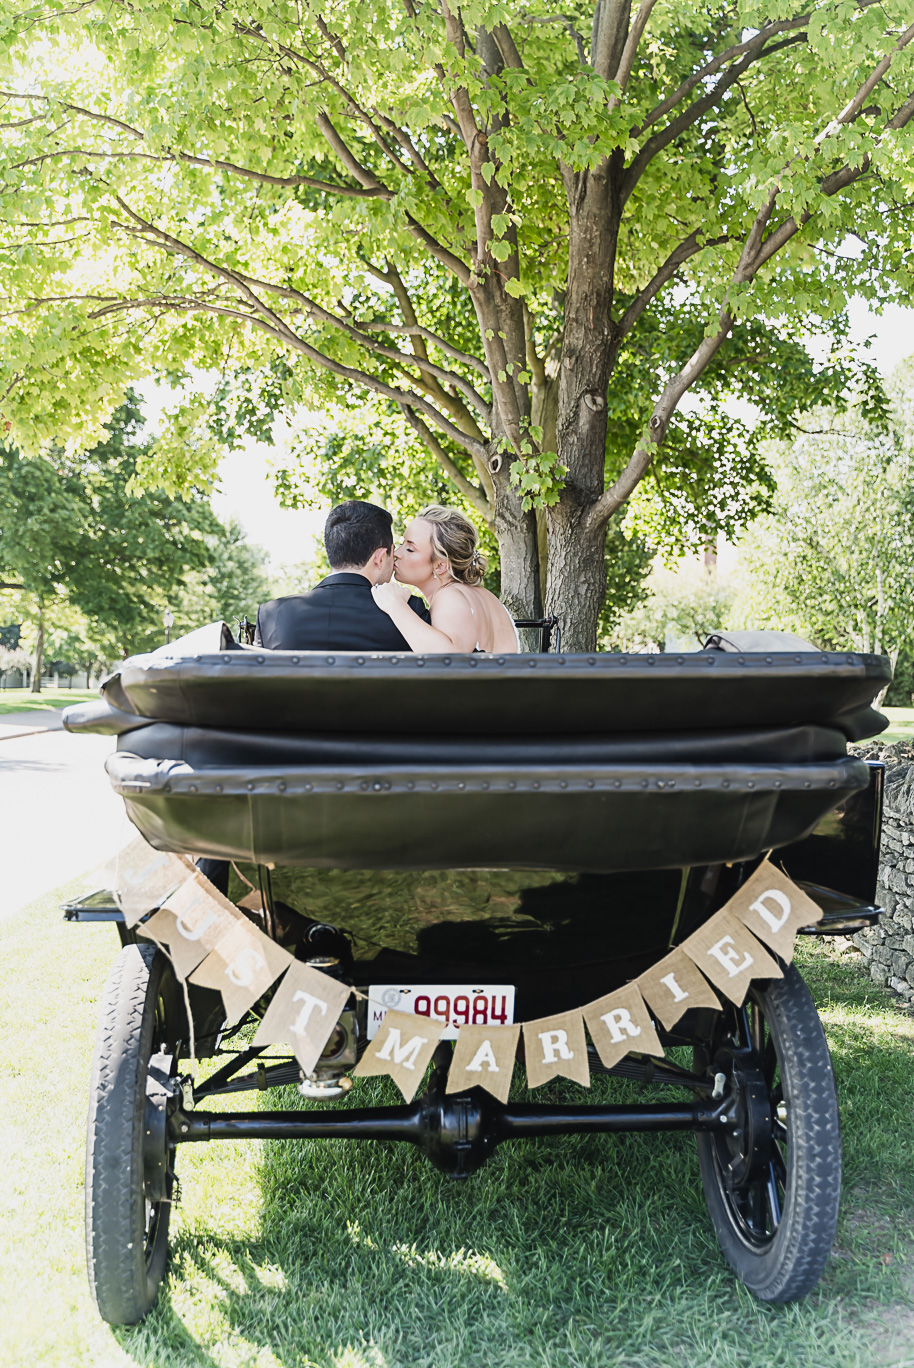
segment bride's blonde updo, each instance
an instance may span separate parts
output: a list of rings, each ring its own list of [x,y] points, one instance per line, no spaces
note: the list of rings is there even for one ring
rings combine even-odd
[[[487,564],[487,558],[477,550],[477,531],[470,519],[458,510],[438,505],[430,505],[416,515],[431,524],[431,543],[434,556],[448,561],[451,573],[456,581],[471,586],[482,584]]]

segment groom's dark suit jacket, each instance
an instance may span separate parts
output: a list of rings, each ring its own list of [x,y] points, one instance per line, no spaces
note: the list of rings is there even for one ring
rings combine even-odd
[[[388,615],[375,604],[368,579],[359,573],[337,572],[328,576],[310,591],[277,599],[261,605],[257,614],[255,644],[278,650],[318,650],[402,652],[412,649]],[[431,621],[423,600],[413,596],[409,604],[426,622]]]

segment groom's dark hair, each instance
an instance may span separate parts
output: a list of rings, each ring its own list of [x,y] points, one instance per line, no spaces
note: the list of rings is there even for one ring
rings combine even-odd
[[[380,507],[359,500],[348,500],[331,510],[326,522],[324,532],[325,547],[331,568],[363,567],[377,549],[382,548],[388,551],[393,547],[392,515]]]

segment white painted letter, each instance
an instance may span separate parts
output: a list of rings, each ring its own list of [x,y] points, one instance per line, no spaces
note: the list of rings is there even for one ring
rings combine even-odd
[[[198,894],[191,904],[175,917],[176,928],[183,937],[190,941],[199,940],[205,930],[216,921],[219,912],[218,908],[212,908],[207,914],[203,915],[197,923],[192,926],[188,925],[185,919],[201,902],[210,901],[202,894]]]
[[[679,1002],[684,1000],[690,995],[681,989],[676,980],[673,973],[671,973],[661,978],[660,982],[668,988],[675,1002]]]
[[[791,904],[788,898],[782,891],[775,889],[769,889],[762,893],[756,901],[751,904],[750,910],[757,912],[770,927],[773,932],[780,930],[787,920],[791,911]],[[770,899],[778,904],[781,910],[781,914],[779,918],[765,906],[765,901]]]
[[[427,1041],[427,1037],[414,1036],[405,1045],[401,1045],[400,1029],[391,1027],[385,1045],[378,1051],[377,1058],[392,1062],[411,1070],[415,1069],[417,1056],[421,1048]]]
[[[613,1043],[620,1043],[624,1040],[623,1031],[630,1037],[635,1037],[641,1034],[641,1027],[635,1025],[628,1010],[624,1008],[618,1008],[610,1011],[600,1018],[606,1025]]]
[[[293,1003],[302,1000],[304,1004],[295,1021],[290,1025],[290,1030],[297,1034],[301,1035],[305,1033],[309,1020],[315,1007],[319,1007],[324,1016],[327,1012],[327,1006],[326,1002],[304,991],[300,990],[293,995]]]
[[[553,1064],[557,1059],[570,1060],[574,1058],[574,1054],[568,1047],[568,1039],[566,1031],[559,1029],[538,1034],[543,1046],[543,1064]]]
[[[141,870],[132,873],[129,868],[119,869],[117,873],[117,880],[131,886],[141,884],[148,879],[168,862],[169,856],[163,852],[152,858]]]
[[[263,957],[254,947],[247,947],[240,952],[227,967],[226,972],[231,982],[240,987],[248,987],[252,983],[255,971],[266,963]]]
[[[727,971],[731,978],[746,970],[754,961],[752,956],[747,952],[742,962],[738,963],[738,955],[735,948],[723,949],[729,941],[732,948],[735,944],[732,937],[728,934],[714,945],[710,947],[708,953],[714,956]]]
[[[491,1043],[487,1038],[479,1047],[472,1059],[466,1066],[466,1071],[481,1072],[484,1062],[490,1072],[500,1072],[495,1057]]]

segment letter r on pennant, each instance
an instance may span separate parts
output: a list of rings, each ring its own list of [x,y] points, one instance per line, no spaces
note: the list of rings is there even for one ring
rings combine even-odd
[[[635,1025],[629,1011],[625,1008],[620,1007],[612,1010],[600,1017],[608,1029],[613,1044],[617,1044],[623,1041],[624,1037],[623,1032],[630,1037],[636,1037],[641,1034],[641,1027]]]
[[[538,1033],[538,1037],[542,1043],[544,1064],[554,1064],[558,1059],[569,1060],[574,1059],[574,1055],[568,1046],[568,1036],[566,1030],[556,1029],[549,1031]]]

